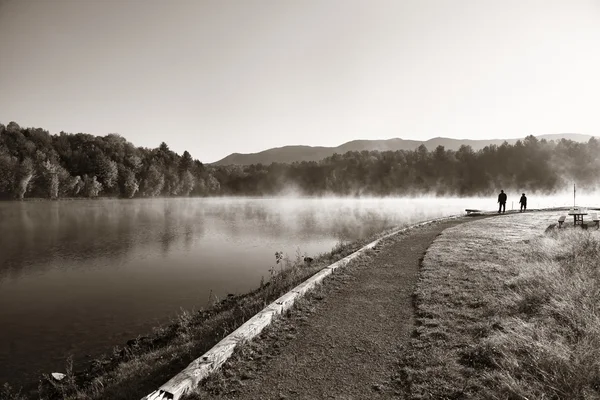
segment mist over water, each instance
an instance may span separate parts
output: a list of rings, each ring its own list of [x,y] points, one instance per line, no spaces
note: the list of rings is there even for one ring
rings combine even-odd
[[[274,264],[274,253],[281,250],[293,259],[296,254],[313,256],[328,251],[338,243],[360,239],[382,230],[443,216],[463,214],[465,208],[496,210],[496,198],[308,198],[281,197],[254,199],[247,198],[159,199],[40,202],[0,202],[0,377],[0,381],[23,382],[37,379],[39,372],[63,371],[66,357],[72,354],[77,362],[107,351],[133,337],[149,333],[154,326],[167,322],[182,309],[202,308],[208,304],[210,292],[221,298],[230,293],[241,293],[256,288]],[[550,196],[538,196],[528,193],[529,209],[573,205],[573,193],[566,192]],[[577,193],[577,205],[593,207],[598,203],[596,194]],[[519,193],[508,192],[507,210],[518,208]]]

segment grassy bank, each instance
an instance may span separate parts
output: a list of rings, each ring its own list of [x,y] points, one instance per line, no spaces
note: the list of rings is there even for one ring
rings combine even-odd
[[[430,247],[422,265],[421,276],[415,296],[416,331],[399,365],[396,383],[409,399],[461,399],[478,398],[503,399],[600,399],[600,260],[600,233],[594,230],[564,229],[559,231],[548,226],[556,221],[558,213],[532,214],[505,216],[468,223],[445,231]]]
[[[66,365],[66,376],[60,383],[48,376],[42,377],[37,390],[26,393],[8,387],[0,388],[0,396],[3,400],[40,399],[46,400],[63,399],[133,399],[142,397],[158,387],[184,368],[194,359],[200,356],[272,301],[326,266],[352,253],[368,243],[389,232],[376,233],[363,240],[337,246],[329,253],[318,256],[310,263],[306,263],[300,253],[293,258],[277,256],[271,261],[272,267],[260,287],[249,293],[228,297],[215,303],[207,309],[195,312],[182,312],[172,324],[156,328],[152,333],[129,341],[108,354],[83,366]]]

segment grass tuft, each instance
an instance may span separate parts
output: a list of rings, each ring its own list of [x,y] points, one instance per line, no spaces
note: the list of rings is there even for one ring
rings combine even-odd
[[[0,399],[5,400],[27,400],[27,397],[21,393],[21,390],[17,390],[7,383],[5,383],[0,389]]]

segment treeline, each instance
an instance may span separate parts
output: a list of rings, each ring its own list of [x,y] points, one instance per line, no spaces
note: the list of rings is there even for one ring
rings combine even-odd
[[[566,188],[571,181],[581,186],[596,187],[600,176],[600,142],[593,137],[588,143],[579,143],[568,140],[548,141],[529,136],[513,145],[489,146],[475,153],[470,146],[462,146],[458,151],[446,150],[442,145],[431,151],[422,146],[413,151],[366,151],[335,154],[318,162],[240,166],[210,166],[193,159],[187,151],[180,156],[163,143],[156,149],[136,147],[117,134],[110,134],[103,137],[80,133],[51,135],[40,128],[22,128],[14,121],[5,126],[0,123],[0,197],[22,199],[26,197],[48,198],[105,196],[130,198],[135,197],[231,195],[273,195],[288,191],[305,195],[411,195],[433,193],[440,195],[471,195],[496,193],[498,188],[547,192]]]
[[[128,198],[139,197],[203,195],[220,193],[219,184],[200,161],[193,159],[187,151],[181,156],[171,150],[164,142],[156,149],[136,147],[117,134],[110,134],[103,137],[80,133],[51,135],[45,130],[37,128],[21,128],[16,122],[11,122],[6,126],[0,124],[0,197],[22,199],[26,197],[46,198],[111,196]]]
[[[510,146],[507,142],[500,146],[492,145],[476,152],[469,146],[462,146],[458,151],[446,150],[442,145],[430,152],[424,145],[413,151],[366,151],[335,154],[318,162],[300,162],[302,163],[220,167],[214,170],[214,175],[220,183],[222,193],[257,195],[272,193],[288,188],[295,189],[302,194],[313,195],[332,194],[349,196],[362,195],[372,195],[376,196],[429,194],[466,196],[496,194],[501,188],[505,189],[545,192],[549,193],[561,189],[565,189],[574,182],[583,187],[596,187],[600,181],[600,143],[594,137],[587,143],[580,143],[569,140],[553,141],[539,140],[532,135]]]

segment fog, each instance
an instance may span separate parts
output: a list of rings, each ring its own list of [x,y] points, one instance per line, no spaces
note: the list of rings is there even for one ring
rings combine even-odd
[[[154,326],[168,321],[183,308],[200,308],[207,305],[210,293],[219,297],[232,293],[241,293],[255,288],[274,264],[274,252],[282,251],[293,259],[297,254],[314,256],[328,251],[337,244],[364,238],[383,230],[445,216],[464,214],[465,207],[494,212],[497,208],[496,197],[445,198],[430,196],[403,198],[339,198],[335,197],[307,198],[282,196],[269,198],[197,198],[36,202],[0,202],[0,327],[0,380],[21,381],[36,379],[38,373],[63,369],[66,357],[73,354],[78,362],[87,354],[97,355],[137,335],[148,333]],[[572,189],[550,196],[527,193],[530,209],[573,205]],[[599,195],[582,191],[577,193],[577,205],[593,208],[598,205]],[[507,210],[517,209],[521,192],[508,192]]]

